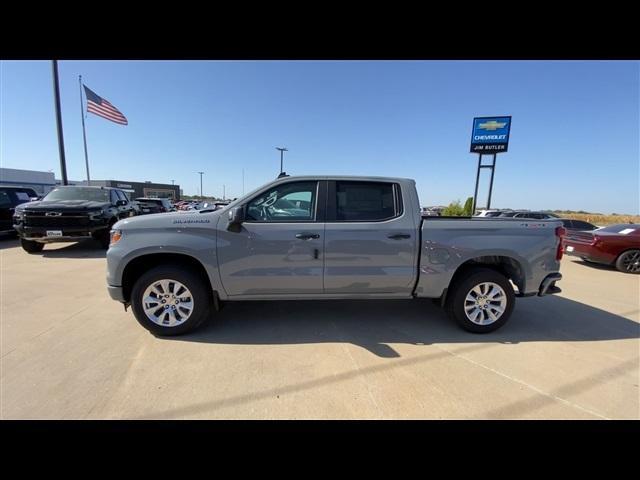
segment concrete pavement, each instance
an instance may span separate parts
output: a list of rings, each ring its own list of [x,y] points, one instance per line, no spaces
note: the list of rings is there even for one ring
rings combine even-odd
[[[518,299],[512,320],[501,330],[483,337],[462,331],[429,301],[371,301],[255,302],[229,303],[205,328],[184,337],[157,339],[137,324],[132,314],[110,299],[106,293],[104,252],[91,242],[47,246],[42,254],[28,255],[15,240],[0,240],[0,296],[1,310],[0,412],[2,419],[169,419],[192,418],[277,419],[515,419],[640,419],[639,381],[640,369],[640,277],[589,265],[569,256],[563,260],[562,294],[541,298]]]

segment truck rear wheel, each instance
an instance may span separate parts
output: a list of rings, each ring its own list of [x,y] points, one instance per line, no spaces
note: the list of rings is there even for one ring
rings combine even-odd
[[[134,284],[131,296],[131,304],[134,315],[139,323],[145,328],[154,334],[160,336],[172,336],[184,334],[197,328],[210,316],[213,296],[200,276],[189,270],[170,265],[164,265],[153,268],[142,275]]]
[[[451,288],[447,296],[446,309],[450,317],[458,323],[463,329],[475,333],[486,333],[496,330],[506,323],[512,314],[515,302],[515,296],[512,286],[504,275],[488,268],[478,268],[470,271],[463,277],[459,278]]]
[[[21,238],[20,240],[22,248],[27,252],[30,253],[37,253],[42,251],[44,247],[44,244],[39,242],[28,240]]]

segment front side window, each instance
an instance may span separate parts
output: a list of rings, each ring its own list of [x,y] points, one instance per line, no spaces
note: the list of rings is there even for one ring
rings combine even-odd
[[[314,221],[315,216],[317,189],[317,181],[309,182],[295,182],[279,185],[257,196],[247,204],[247,220],[258,222],[283,222],[306,221]]]
[[[389,219],[399,214],[400,209],[396,207],[396,202],[393,184],[389,183],[375,182],[360,182],[336,181],[336,220],[341,221],[379,221]]]
[[[119,190],[116,190],[116,194],[117,194],[119,200],[123,200],[128,203],[128,199],[124,192]]]

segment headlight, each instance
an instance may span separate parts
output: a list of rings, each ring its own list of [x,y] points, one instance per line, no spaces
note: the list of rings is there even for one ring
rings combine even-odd
[[[22,221],[24,218],[24,211],[22,210],[15,210],[13,215],[14,219],[18,221]]]
[[[114,245],[120,241],[122,237],[122,231],[118,229],[114,229],[110,231],[110,246]]]

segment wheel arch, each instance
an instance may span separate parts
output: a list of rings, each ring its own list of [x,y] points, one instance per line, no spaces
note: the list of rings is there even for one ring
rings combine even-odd
[[[162,265],[172,265],[182,269],[190,269],[200,277],[209,290],[213,292],[211,281],[204,265],[196,258],[187,254],[181,253],[170,253],[148,253],[134,258],[125,266],[122,276],[122,281],[123,297],[126,302],[130,302],[132,289],[137,279],[150,269]]]
[[[501,274],[511,281],[518,287],[519,291],[524,291],[526,280],[526,275],[521,263],[512,257],[501,255],[478,256],[467,260],[457,267],[448,286],[444,291],[441,300],[441,305],[445,304],[447,295],[452,286],[471,271],[478,268],[487,268],[495,271]]]

